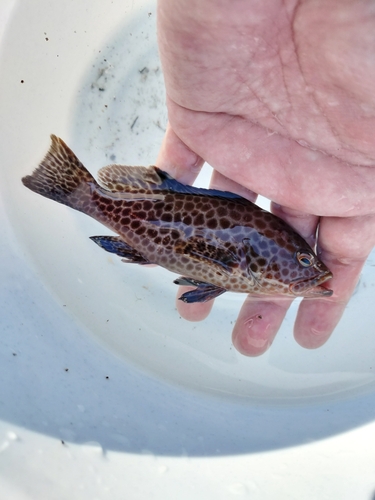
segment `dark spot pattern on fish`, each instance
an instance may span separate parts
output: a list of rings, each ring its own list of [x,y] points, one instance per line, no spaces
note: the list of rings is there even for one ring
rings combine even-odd
[[[328,296],[333,293],[321,285],[333,276],[325,265],[319,261],[312,248],[292,229],[282,220],[240,196],[232,193],[183,185],[156,167],[135,167],[112,165],[102,168],[98,174],[99,184],[61,139],[51,135],[52,144],[45,158],[31,175],[22,179],[25,186],[39,194],[87,214],[102,223],[116,233],[117,237],[92,237],[93,241],[106,250],[123,257],[129,262],[157,264],[186,277],[184,282],[197,283],[196,293],[187,292],[180,298],[187,302],[211,300],[225,291],[244,292],[258,294],[286,294],[292,296]]]

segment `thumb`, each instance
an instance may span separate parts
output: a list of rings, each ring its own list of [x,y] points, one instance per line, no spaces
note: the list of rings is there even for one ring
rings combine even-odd
[[[192,184],[199,173],[204,163],[204,160],[190,149],[180,139],[175,133],[170,124],[169,123],[157,158],[157,166],[161,169],[167,172],[173,177],[186,184]]]

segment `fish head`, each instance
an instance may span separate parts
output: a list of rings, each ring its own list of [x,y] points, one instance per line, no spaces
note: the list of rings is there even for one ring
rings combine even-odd
[[[295,252],[294,260],[298,261],[299,271],[299,276],[290,282],[289,286],[289,290],[292,295],[306,297],[331,296],[333,292],[321,285],[333,277],[332,273],[324,263],[318,259],[318,258],[312,250],[303,248]]]
[[[248,240],[243,241],[246,246],[248,271],[252,278],[257,284],[257,288],[261,294],[283,294],[291,296],[312,297],[331,296],[333,292],[321,285],[332,278],[332,273],[318,257],[304,239],[289,229],[285,232],[277,231],[277,236],[267,237],[260,234]]]

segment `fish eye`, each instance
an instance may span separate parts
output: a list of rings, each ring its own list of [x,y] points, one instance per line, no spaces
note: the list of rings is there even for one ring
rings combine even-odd
[[[298,262],[304,267],[309,267],[313,265],[314,261],[314,256],[310,253],[302,251],[301,251],[296,254]]]

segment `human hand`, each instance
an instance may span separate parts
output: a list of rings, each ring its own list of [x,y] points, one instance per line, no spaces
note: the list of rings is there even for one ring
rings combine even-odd
[[[273,201],[272,211],[290,224],[312,245],[317,244],[319,257],[334,274],[328,286],[334,290],[333,297],[301,301],[295,324],[295,338],[300,345],[309,348],[319,347],[326,342],[338,322],[357,283],[363,265],[375,242],[375,13],[372,0],[307,0],[303,1],[221,0],[158,0],[158,25],[159,45],[165,80],[170,123],[159,155],[158,166],[183,182],[192,183],[205,160],[214,168],[211,186],[233,191],[254,201],[258,192]],[[260,355],[270,346],[290,304],[290,299],[259,298],[249,297],[244,303],[233,331],[233,344],[244,355]],[[179,314],[190,320],[201,320],[209,313],[212,303],[188,304],[178,301]]]

